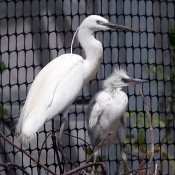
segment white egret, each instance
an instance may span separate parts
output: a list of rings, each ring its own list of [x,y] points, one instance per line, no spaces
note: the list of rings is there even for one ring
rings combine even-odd
[[[103,86],[104,90],[103,90],[95,95],[90,102],[87,109],[87,119],[88,133],[92,144],[95,148],[96,149],[99,144],[103,139],[105,135],[112,131],[113,131],[111,135],[103,142],[102,146],[107,147],[111,145],[111,144],[118,143],[119,141],[120,147],[121,156],[125,164],[129,171],[129,169],[127,163],[127,159],[123,149],[123,144],[125,136],[126,124],[126,120],[125,115],[128,102],[128,98],[126,94],[122,91],[121,90],[123,86],[128,86],[133,84],[137,84],[147,82],[147,80],[138,79],[134,79],[129,77],[124,69],[116,69],[111,76],[104,81]],[[95,162],[98,155],[98,149],[94,154],[94,162]]]
[[[79,93],[83,86],[89,82],[96,73],[102,59],[103,50],[100,42],[95,39],[93,34],[95,31],[115,29],[119,29],[129,31],[138,32],[134,30],[126,27],[111,23],[107,20],[102,17],[95,15],[91,15],[85,19],[82,23],[79,28],[78,34],[78,38],[81,45],[85,51],[86,57],[85,61],[81,56],[74,54],[65,54],[58,57],[53,60],[42,69],[39,73],[34,80],[28,93],[27,98],[20,114],[20,118],[16,127],[16,134],[20,136],[18,138],[24,144],[31,140],[35,138],[36,133],[40,128],[43,124],[51,119],[56,115],[62,113],[62,122],[59,135],[58,142],[62,145],[62,135],[67,114],[71,105]]]

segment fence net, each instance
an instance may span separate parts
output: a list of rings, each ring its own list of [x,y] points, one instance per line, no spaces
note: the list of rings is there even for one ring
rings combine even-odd
[[[54,126],[51,120],[48,122],[38,131],[36,140],[29,144],[22,146],[16,137],[14,129],[19,117],[19,113],[24,104],[29,88],[39,71],[53,59],[65,53],[70,53],[71,40],[76,29],[86,17],[92,14],[97,14],[107,19],[112,22],[134,28],[140,32],[140,34],[128,33],[120,31],[105,31],[95,33],[95,37],[103,44],[103,60],[96,75],[82,91],[71,107],[66,121],[65,134],[63,138],[64,151],[68,160],[71,169],[84,163],[88,159],[87,148],[87,143],[90,143],[87,132],[86,121],[86,112],[87,106],[90,100],[101,88],[102,83],[112,72],[114,68],[121,67],[126,69],[130,77],[148,79],[148,83],[141,85],[131,86],[123,89],[128,94],[129,101],[126,115],[127,119],[127,128],[124,148],[127,153],[127,158],[131,169],[135,169],[148,167],[148,163],[151,152],[151,136],[148,122],[142,99],[139,93],[139,89],[143,90],[151,115],[154,132],[154,143],[155,149],[151,172],[154,172],[157,166],[159,174],[174,174],[175,152],[174,146],[175,130],[174,122],[175,72],[175,4],[174,0],[146,0],[112,0],[108,1],[96,0],[76,0],[72,1],[46,0],[25,1],[19,0],[14,1],[10,0],[0,1],[0,89],[1,93],[0,100],[0,131],[13,143],[21,147],[36,159],[40,158],[40,162],[58,174],[60,173],[56,155],[54,151],[51,137],[43,144],[46,138],[54,127],[57,137],[60,127],[60,115],[54,117]],[[37,165],[23,153],[11,145],[1,135],[0,140],[0,174],[23,174],[19,167],[12,165],[12,163],[21,167],[30,174],[38,174]],[[102,158],[106,165],[105,168],[107,174],[116,174],[123,171],[119,151],[119,145],[116,144],[107,149],[103,148],[101,151]],[[85,58],[85,54],[76,37],[73,47],[73,53],[81,55]],[[41,168],[41,174],[46,173]],[[62,165],[64,164],[61,158]]]

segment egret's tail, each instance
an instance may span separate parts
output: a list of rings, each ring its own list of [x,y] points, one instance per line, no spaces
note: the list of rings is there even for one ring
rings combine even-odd
[[[29,144],[28,143],[36,138],[36,133],[34,134],[30,137],[27,137],[23,132],[18,136],[18,140],[22,142],[23,145]]]
[[[43,108],[43,105],[39,105],[34,108],[36,109],[31,109],[30,111],[30,106],[25,105],[22,110],[20,115],[19,120],[16,127],[16,135],[20,137],[17,138],[24,144],[25,144],[35,139],[36,137],[36,133],[42,126],[45,123],[46,119],[46,114],[47,110],[40,110],[38,109]]]
[[[20,134],[22,134],[22,130],[23,124],[25,120],[25,118],[23,114],[23,108],[21,112],[20,111],[20,116],[18,122],[16,126],[15,131],[16,136],[22,135]],[[20,137],[18,137],[18,138],[19,138]]]
[[[26,136],[22,130],[22,129],[24,125],[25,120],[26,122],[26,118],[23,111],[24,111],[24,108],[23,108],[20,114],[20,116],[18,122],[16,126],[16,130],[15,133],[18,138],[18,140],[22,142],[23,145],[24,143],[24,145],[28,143],[36,138],[36,133],[33,134],[29,137]]]

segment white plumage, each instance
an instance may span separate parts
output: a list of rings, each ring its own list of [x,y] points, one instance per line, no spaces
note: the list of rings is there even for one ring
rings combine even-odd
[[[81,89],[83,85],[83,79],[82,68],[83,62],[82,58],[78,55],[73,55],[72,60],[73,58],[73,63],[69,59],[70,54],[65,54],[52,61],[45,67],[40,72],[35,79],[31,87],[29,92],[24,106],[21,112],[20,118],[16,130],[17,134],[20,134],[22,130],[22,135],[18,136],[20,140],[25,143],[34,138],[36,132],[45,122],[49,120],[57,114],[67,109],[72,103],[78,94]],[[72,70],[73,64],[74,62],[74,67]],[[76,77],[75,75],[76,72]]]
[[[57,114],[62,113],[62,124],[60,129],[59,140],[60,144],[62,144],[62,134],[64,127],[65,119],[71,105],[79,93],[83,86],[89,82],[93,77],[97,71],[99,66],[101,62],[103,51],[101,43],[94,38],[94,32],[99,30],[120,29],[124,30],[138,32],[131,29],[121,26],[110,23],[109,21],[99,16],[95,15],[91,15],[85,19],[79,27],[78,36],[81,45],[85,51],[86,57],[85,61],[81,56],[74,54],[65,54],[60,56],[56,58],[44,67],[39,73],[36,77],[32,84],[27,97],[26,101],[22,110],[20,116],[16,129],[16,134],[20,136],[17,138],[23,142],[21,143],[26,143],[35,137],[35,134],[40,128],[44,123],[51,119]]]
[[[146,80],[136,79],[129,78],[124,69],[116,69],[112,75],[104,81],[103,86],[104,89],[100,92],[95,95],[90,102],[88,106],[87,113],[87,118],[88,132],[91,142],[94,147],[97,147],[102,140],[103,140],[105,135],[112,131],[113,131],[111,135],[103,142],[102,146],[110,146],[111,144],[119,142],[120,143],[121,155],[126,165],[127,165],[126,161],[126,157],[124,152],[123,149],[123,144],[125,136],[126,122],[125,114],[128,102],[128,98],[126,94],[122,91],[121,90],[123,86],[127,86],[131,84],[136,84],[146,82]],[[98,154],[97,150],[94,157],[94,161],[96,161],[96,158]]]

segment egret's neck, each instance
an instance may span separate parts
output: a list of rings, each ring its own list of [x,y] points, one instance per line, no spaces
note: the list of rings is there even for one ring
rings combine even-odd
[[[105,88],[105,91],[108,93],[114,98],[118,95],[117,94],[121,92],[122,88],[118,87],[117,88],[115,87],[107,87],[109,88]]]
[[[78,34],[79,41],[81,45],[85,52],[86,58],[86,59],[84,62],[83,68],[84,80],[84,85],[86,85],[95,75],[98,69],[102,59],[103,50],[102,45],[98,40],[96,40],[93,34],[94,33],[93,31],[86,28],[82,29],[80,27]]]

